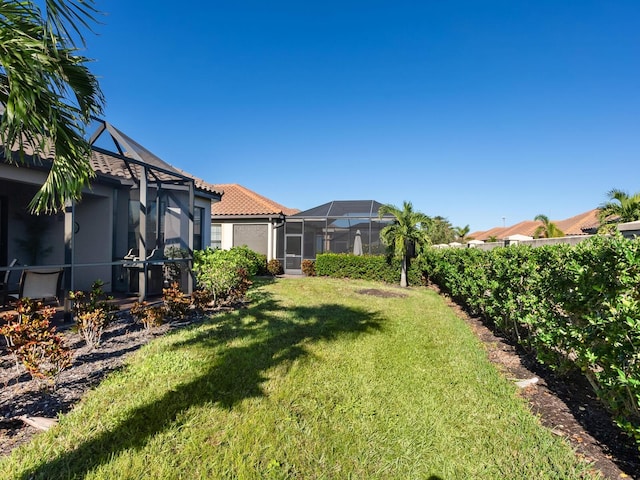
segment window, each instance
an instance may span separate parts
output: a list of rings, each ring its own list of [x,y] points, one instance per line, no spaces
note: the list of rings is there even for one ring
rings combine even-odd
[[[203,236],[203,224],[202,220],[204,215],[204,208],[200,207],[194,207],[194,227],[193,250],[202,250],[203,248],[202,242]]]
[[[158,246],[162,246],[164,242],[164,232],[165,226],[164,217],[166,210],[166,200],[159,200],[156,196],[155,191],[149,191],[146,219],[146,234],[145,243],[149,251]],[[140,211],[139,192],[133,189],[129,202],[128,223],[128,249],[138,250],[138,239],[140,232]]]
[[[221,224],[211,224],[211,242],[210,247],[213,249],[221,249],[222,226]]]
[[[260,254],[267,255],[268,247],[268,226],[264,224],[235,224],[233,227],[233,246],[236,247],[246,246],[250,249]]]

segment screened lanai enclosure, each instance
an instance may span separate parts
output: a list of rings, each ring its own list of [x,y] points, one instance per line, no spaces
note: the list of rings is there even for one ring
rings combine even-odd
[[[94,135],[90,138],[91,148],[90,165],[96,174],[78,202],[69,202],[64,212],[48,215],[30,215],[27,204],[47,176],[49,159],[33,159],[23,168],[0,159],[0,272],[20,278],[21,272],[29,270],[63,270],[63,291],[89,290],[95,280],[105,282],[105,291],[135,294],[142,298],[161,294],[169,264],[184,266],[178,279],[183,289],[189,293],[192,287],[192,277],[187,274],[192,251],[209,244],[211,202],[220,201],[221,195],[211,185],[165,162],[106,121],[96,121]],[[15,284],[17,280],[9,278],[4,284]]]
[[[384,253],[386,248],[381,242],[380,231],[395,219],[391,216],[386,216],[381,219],[378,218],[378,212],[382,204],[373,200],[349,200],[345,201],[333,201],[287,217],[284,226],[284,241],[277,244],[282,247],[277,255],[283,264],[286,274],[301,274],[302,259],[315,260],[316,255],[323,253],[380,254]]]

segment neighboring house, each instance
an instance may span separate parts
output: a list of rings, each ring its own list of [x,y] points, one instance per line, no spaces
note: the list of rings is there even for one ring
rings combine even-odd
[[[619,223],[616,228],[621,232],[624,237],[633,239],[640,236],[640,221],[633,221],[631,222]]]
[[[590,231],[599,225],[598,214],[598,209],[594,209],[563,220],[551,220],[566,236],[586,235],[594,232]],[[511,226],[502,227],[498,227],[485,231],[477,231],[469,234],[468,237],[477,240],[485,241],[490,238],[494,237],[501,241],[515,235],[533,236],[535,231],[543,223],[539,221],[527,220]]]
[[[223,192],[222,201],[211,205],[211,240],[209,244],[212,248],[228,249],[238,246],[246,246],[259,253],[266,255],[268,261],[277,257],[277,252],[283,249],[284,234],[283,227],[286,217],[298,212],[299,210],[288,208],[253,191],[239,184],[214,184],[216,191]]]
[[[278,258],[283,262],[285,273],[302,274],[301,265],[303,259],[315,260],[317,254],[329,252],[333,253],[380,254],[386,252],[380,238],[380,231],[395,219],[390,215],[378,219],[378,212],[382,204],[373,200],[346,200],[344,201],[333,201],[287,217],[285,224],[285,232],[284,251],[279,252]]]
[[[187,253],[210,244],[210,210],[212,204],[220,200],[222,194],[214,186],[170,165],[106,122],[99,122],[99,127],[91,138],[92,148],[91,164],[97,175],[85,190],[81,201],[74,205],[70,204],[63,214],[33,216],[28,214],[27,205],[46,178],[48,161],[28,159],[27,166],[16,166],[0,160],[0,264],[5,266],[16,257],[22,266],[52,266],[65,268],[65,289],[88,289],[96,279],[104,280],[107,291],[132,291],[132,280],[141,297],[161,292],[161,270],[162,258],[169,246]],[[148,265],[146,277],[141,262],[132,262],[133,269],[123,268],[122,262],[126,255],[143,259],[150,257],[156,262]],[[187,280],[187,289],[191,289],[191,281]],[[111,145],[110,150],[99,145]]]

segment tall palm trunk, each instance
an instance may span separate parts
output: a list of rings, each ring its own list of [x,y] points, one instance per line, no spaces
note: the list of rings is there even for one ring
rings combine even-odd
[[[407,277],[407,257],[405,254],[402,258],[402,264],[401,273],[400,286],[404,288],[408,286]]]

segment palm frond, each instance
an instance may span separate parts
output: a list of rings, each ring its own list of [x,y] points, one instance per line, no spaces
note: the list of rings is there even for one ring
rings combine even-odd
[[[104,99],[97,80],[87,67],[88,59],[77,54],[72,40],[68,38],[69,28],[79,33],[78,22],[85,27],[87,21],[93,20],[91,13],[95,11],[92,0],[67,1],[46,0],[47,18],[46,22],[33,2],[11,2],[0,0],[0,64],[3,70],[0,79],[0,102],[5,107],[0,123],[0,140],[3,145],[5,159],[24,163],[26,154],[33,158],[53,156],[52,167],[45,183],[31,203],[31,207],[37,212],[48,212],[62,208],[66,198],[77,198],[92,175],[88,160],[89,146],[84,138],[84,130],[91,117],[102,114]]]

